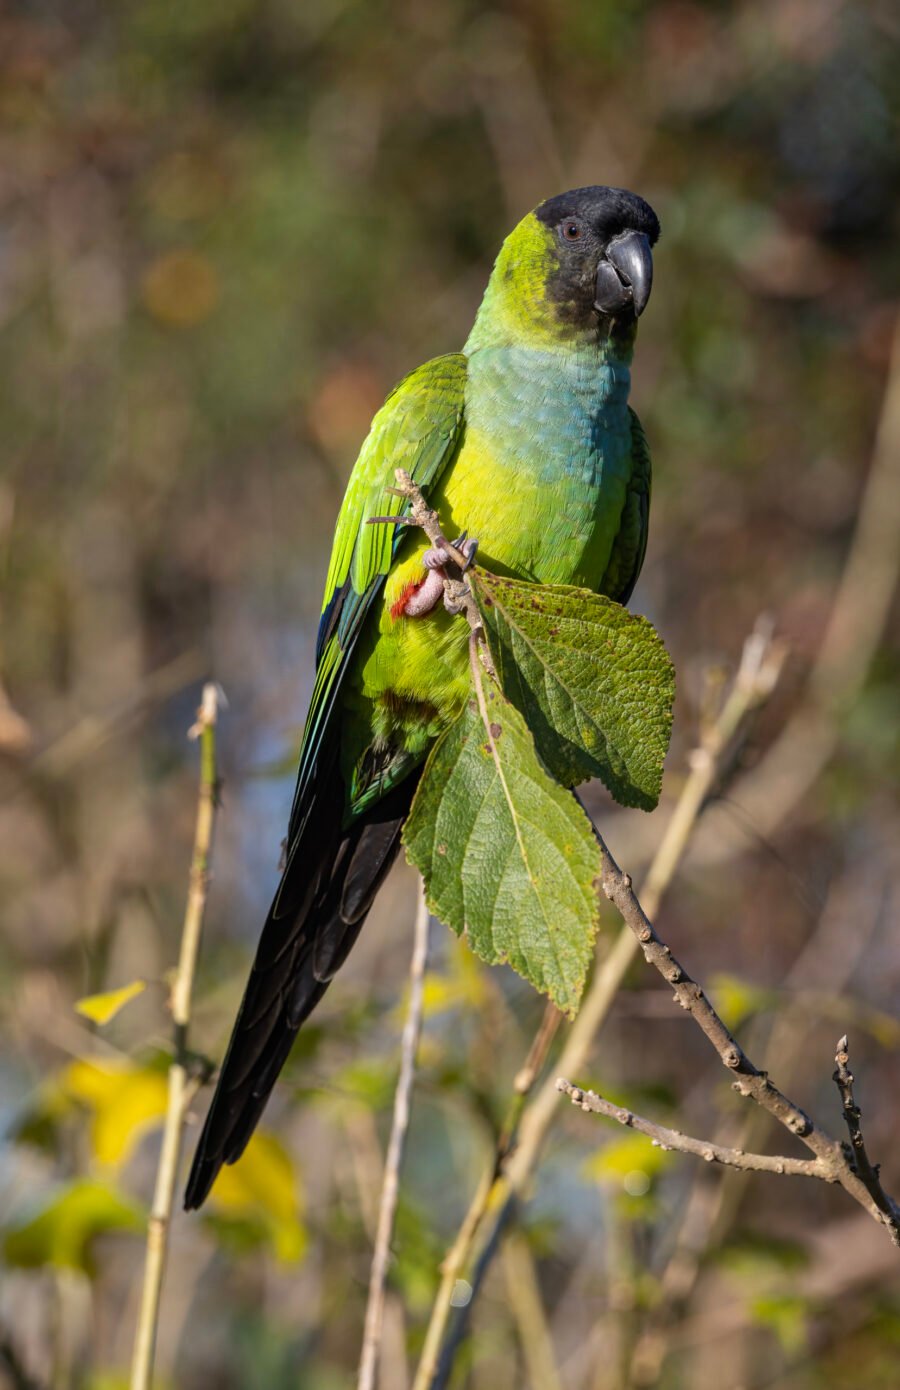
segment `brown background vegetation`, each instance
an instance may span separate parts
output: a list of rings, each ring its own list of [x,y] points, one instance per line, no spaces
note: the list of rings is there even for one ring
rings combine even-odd
[[[680,677],[663,808],[650,819],[589,794],[618,860],[637,873],[675,796],[709,691],[763,610],[791,645],[789,669],[664,910],[665,936],[800,1101],[839,1124],[830,1076],[835,1038],[850,1031],[871,1149],[897,1190],[900,833],[897,622],[867,598],[889,595],[896,546],[889,475],[856,558],[864,567],[829,662],[810,680],[853,542],[887,380],[897,291],[896,17],[886,4],[791,0],[528,3],[197,0],[183,6],[46,2],[0,10],[0,1115],[0,1217],[8,1244],[0,1301],[0,1383],[115,1388],[127,1367],[141,1259],[138,1234],[105,1235],[89,1271],[61,1268],[8,1242],[64,1184],[87,1175],[140,1202],[148,1200],[158,1143],[153,1096],[167,1034],[163,987],[154,984],[96,1041],[71,1008],[76,997],[139,977],[159,982],[176,956],[195,804],[196,756],[185,737],[204,675],[221,681],[231,706],[220,724],[225,787],[192,1042],[220,1057],[278,862],[333,518],[371,412],[405,370],[464,341],[500,238],[540,198],[582,182],[623,183],[649,197],[663,220],[653,299],[641,327],[633,391],[656,461],[647,566],[632,604],[660,628]],[[892,1390],[900,1378],[900,1285],[886,1236],[831,1189],[702,1170],[575,1113],[565,1102],[524,1221],[562,1388],[608,1390],[639,1384],[695,1390]],[[280,1146],[227,1208],[176,1222],[160,1350],[161,1385],[333,1389],[354,1384],[380,1155],[395,1066],[414,899],[412,874],[401,866],[289,1066],[266,1118]],[[438,929],[399,1227],[382,1386],[402,1390],[422,1334],[442,1252],[458,1224],[542,1003],[518,977],[478,967],[463,946]],[[647,970],[635,966],[583,1081],[695,1132],[731,1134],[744,1116],[695,1032]],[[527,1383],[512,1260],[498,1262],[479,1304],[455,1385],[510,1390]],[[79,1093],[70,1064],[95,1052],[135,1066],[134,1103]],[[104,1104],[114,1140],[104,1148],[96,1123]],[[810,719],[822,738],[802,767]]]

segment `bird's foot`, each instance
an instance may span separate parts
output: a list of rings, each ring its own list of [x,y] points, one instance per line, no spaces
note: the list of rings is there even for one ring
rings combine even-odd
[[[465,562],[463,569],[463,573],[470,567],[474,560],[478,544],[477,538],[468,538],[468,532],[463,532],[455,541],[451,542],[452,548],[464,556]],[[432,547],[423,554],[423,562],[427,569],[431,571],[442,569],[451,559],[450,553],[442,547]]]
[[[451,554],[442,547],[431,547],[422,557],[426,572],[425,579],[407,587],[391,610],[393,617],[422,617],[431,612],[443,598],[445,608],[452,614],[460,613],[464,605],[461,595],[466,588],[460,581],[455,581],[460,593],[448,593],[445,583],[448,578],[445,567],[450,562]],[[465,557],[464,573],[473,562],[478,543],[476,538],[469,539],[465,531],[451,546]]]

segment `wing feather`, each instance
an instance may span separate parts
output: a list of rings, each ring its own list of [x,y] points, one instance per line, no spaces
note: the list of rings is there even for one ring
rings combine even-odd
[[[406,500],[389,493],[397,467],[404,467],[423,489],[436,482],[455,451],[463,422],[467,363],[464,354],[450,354],[429,361],[402,379],[392,390],[373,422],[349,481],[338,520],[326,584],[317,645],[317,672],[301,749],[297,787],[288,831],[288,858],[296,844],[310,808],[304,789],[312,785],[324,733],[333,715],[347,662],[372,604],[382,588],[403,533],[402,527],[368,525],[369,518],[376,515],[396,516],[409,509]]]
[[[651,495],[651,461],[649,449],[641,423],[634,410],[629,409],[631,423],[632,457],[631,475],[619,527],[605,575],[599,591],[623,605],[627,603],[637,582],[644,561],[649,527],[649,514]]]

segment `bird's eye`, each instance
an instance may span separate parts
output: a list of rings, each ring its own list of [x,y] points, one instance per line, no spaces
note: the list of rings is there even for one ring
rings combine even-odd
[[[564,238],[569,241],[575,241],[581,238],[582,232],[580,224],[574,221],[568,221],[563,224],[562,229]]]

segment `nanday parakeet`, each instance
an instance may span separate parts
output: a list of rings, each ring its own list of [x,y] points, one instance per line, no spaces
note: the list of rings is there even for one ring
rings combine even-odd
[[[355,942],[371,904],[398,851],[402,829],[428,749],[461,710],[470,690],[467,625],[430,598],[425,541],[419,532],[367,521],[404,506],[387,492],[402,466],[423,489],[449,537],[465,530],[478,539],[478,561],[495,573],[544,584],[574,584],[626,603],[638,578],[646,544],[650,495],[650,458],[640,423],[627,404],[636,324],[649,296],[658,219],[646,201],[624,190],[599,186],[574,190],[544,202],[523,219],[503,243],[465,349],[427,362],[399,382],[376,415],[351,476],[338,519],[317,644],[317,674],[305,729],[287,840],[286,866],[263,929],[255,960],[192,1167],[184,1204],[190,1208],[202,1204],[222,1164],[236,1161],[249,1140],[297,1033]]]

